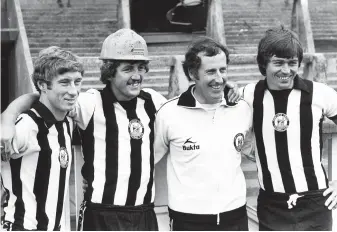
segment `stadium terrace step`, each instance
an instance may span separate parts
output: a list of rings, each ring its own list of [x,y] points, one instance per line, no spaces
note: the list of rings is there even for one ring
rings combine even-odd
[[[91,0],[72,0],[72,8],[65,8],[61,13],[54,0],[44,0],[45,4],[29,4],[22,6],[25,24],[29,40],[32,55],[36,56],[41,49],[53,45],[59,46],[72,51],[85,61],[85,67],[84,90],[94,86],[101,89],[102,85],[99,80],[100,73],[99,68],[101,61],[97,59],[100,53],[100,47],[106,36],[118,29],[117,20],[117,0],[96,0],[96,4]],[[231,53],[237,55],[231,59],[228,71],[228,79],[237,81],[239,85],[244,85],[253,81],[254,82],[262,78],[256,65],[255,59],[247,60],[243,54],[256,54],[258,42],[268,28],[282,24],[289,28],[290,24],[291,6],[285,7],[283,1],[275,0],[263,1],[260,7],[257,3],[241,0],[233,1],[223,1],[223,13],[227,46]],[[184,33],[141,33],[148,43],[150,56],[154,57],[150,64],[150,71],[144,84],[150,84],[161,91],[168,87],[169,68],[168,61],[171,55],[184,54],[190,42],[197,37],[205,34],[203,32],[190,34]],[[320,38],[324,40],[333,40],[337,38],[337,27],[335,13],[331,8],[335,9],[336,5],[327,0],[311,0],[309,8],[311,15],[314,38]],[[332,80],[328,83],[335,84],[336,80]],[[275,11],[276,6],[279,10]]]

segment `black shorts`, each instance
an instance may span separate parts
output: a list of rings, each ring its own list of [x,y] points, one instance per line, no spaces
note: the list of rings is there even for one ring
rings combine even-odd
[[[257,207],[257,214],[259,221],[259,230],[262,231],[273,230],[302,231],[313,230],[317,231],[328,230],[332,231],[332,212],[324,205],[329,195],[325,197],[322,195],[325,190],[310,191],[297,194],[301,196],[296,199],[296,205],[290,201],[290,194],[280,193],[268,193],[261,189],[260,188]]]
[[[215,214],[208,215],[204,214],[194,214],[178,212],[173,210],[169,208],[170,224],[171,230],[176,231],[248,231],[248,220],[246,208],[246,205],[233,210],[221,213],[219,215]]]
[[[156,215],[154,211],[154,204],[147,205],[133,206],[119,206],[99,204],[84,202],[81,208],[79,221],[78,230],[91,231],[125,231],[129,230],[134,231],[158,231],[158,225]]]

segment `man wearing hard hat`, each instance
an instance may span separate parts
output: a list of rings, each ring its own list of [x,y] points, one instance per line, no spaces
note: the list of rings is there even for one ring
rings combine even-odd
[[[151,89],[141,89],[143,79],[148,71],[149,57],[146,43],[143,38],[130,29],[121,29],[107,37],[103,43],[100,58],[103,62],[101,69],[101,81],[107,86],[101,91],[92,89],[83,94],[79,100],[75,118],[81,130],[84,161],[82,172],[84,178],[89,183],[85,193],[80,218],[84,230],[158,230],[157,220],[154,210],[154,153],[153,149],[155,113],[166,100],[163,96]]]
[[[100,58],[103,62],[101,66],[101,81],[107,86],[102,90],[91,89],[79,96],[75,109],[68,114],[74,118],[78,125],[81,133],[84,162],[82,169],[82,174],[88,185],[84,197],[84,201],[81,207],[78,229],[89,230],[141,230],[145,231],[158,230],[156,215],[154,211],[154,153],[153,149],[155,113],[166,100],[163,96],[151,89],[141,89],[143,79],[148,71],[149,60],[147,46],[145,40],[131,29],[120,29],[106,38],[102,46]],[[33,94],[28,94],[12,103],[4,113],[14,115],[26,110],[37,97]]]
[[[163,96],[151,89],[141,89],[142,82],[148,70],[149,57],[145,40],[131,29],[120,29],[106,38],[102,46],[100,58],[103,62],[101,68],[101,81],[107,86],[102,90],[91,89],[79,95],[75,109],[69,113],[77,123],[81,132],[84,163],[82,170],[83,177],[87,182],[87,187],[84,196],[84,201],[81,207],[78,229],[89,230],[159,230],[154,209],[154,151],[153,146],[155,113],[166,100]],[[8,115],[17,115],[27,109],[37,97],[32,94],[27,94],[11,104],[2,115],[6,115],[7,121],[2,120],[2,124],[9,128],[11,123]],[[6,131],[8,143],[12,131]]]

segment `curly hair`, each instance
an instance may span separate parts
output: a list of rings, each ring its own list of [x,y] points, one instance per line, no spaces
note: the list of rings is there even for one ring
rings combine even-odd
[[[100,79],[103,84],[108,84],[111,77],[115,77],[115,76],[117,69],[122,62],[126,62],[132,64],[138,63],[146,65],[145,66],[146,72],[148,72],[149,68],[148,66],[149,62],[150,61],[138,60],[103,60],[103,63],[100,68],[101,72],[101,77]]]
[[[290,30],[287,29],[286,30],[282,24],[280,27],[267,30],[264,37],[260,41],[258,47],[257,61],[259,69],[262,75],[266,77],[266,67],[269,62],[271,57],[275,55],[276,56],[282,58],[290,58],[297,57],[299,62],[299,68],[303,58],[303,49],[298,37],[297,34]]]
[[[190,72],[197,77],[197,72],[201,65],[201,58],[197,55],[202,52],[204,56],[210,56],[208,57],[214,56],[218,54],[222,51],[225,53],[226,57],[227,65],[229,62],[229,52],[227,48],[218,42],[208,37],[202,37],[194,42],[190,45],[186,54],[185,55],[185,60],[183,63],[183,68],[185,75],[189,78],[187,79],[191,80],[191,78],[189,74]]]

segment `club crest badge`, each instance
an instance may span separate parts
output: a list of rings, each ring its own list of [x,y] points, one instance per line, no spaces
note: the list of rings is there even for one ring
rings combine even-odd
[[[241,151],[244,143],[244,135],[242,133],[238,133],[234,138],[234,145],[235,149],[239,152]]]
[[[282,113],[277,113],[274,117],[272,121],[273,126],[275,130],[279,132],[283,132],[286,131],[289,125],[289,119],[286,114]]]
[[[67,151],[65,147],[61,147],[59,153],[59,158],[60,166],[63,168],[67,168],[68,166],[69,160],[69,156]]]
[[[131,138],[134,139],[141,139],[143,137],[144,131],[144,127],[140,120],[138,119],[133,119],[129,122],[128,129],[129,133]]]

